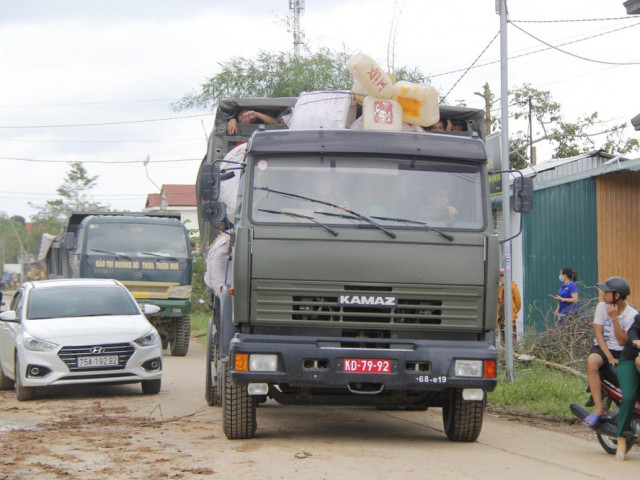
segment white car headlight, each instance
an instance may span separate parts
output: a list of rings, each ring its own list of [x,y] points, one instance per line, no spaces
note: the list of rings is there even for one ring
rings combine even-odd
[[[30,351],[34,351],[45,352],[50,351],[57,347],[57,344],[36,338],[30,335],[25,333],[23,336],[23,342],[24,348]]]
[[[160,341],[159,335],[155,329],[145,335],[135,340],[135,343],[141,346],[150,346],[158,344]]]

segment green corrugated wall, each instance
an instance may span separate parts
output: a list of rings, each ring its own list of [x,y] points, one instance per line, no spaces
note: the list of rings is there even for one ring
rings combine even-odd
[[[597,282],[598,275],[597,246],[596,181],[594,177],[578,181],[535,191],[535,202],[533,211],[524,216],[523,241],[524,303],[524,315],[525,329],[534,327],[542,331],[557,303],[547,295],[556,294],[561,286],[558,276],[560,270],[566,266],[578,272],[578,283],[593,287]],[[580,300],[586,301],[588,295],[594,296],[594,289],[590,288],[583,293],[578,292]]]

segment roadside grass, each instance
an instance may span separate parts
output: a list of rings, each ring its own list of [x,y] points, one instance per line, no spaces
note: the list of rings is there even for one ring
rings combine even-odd
[[[519,362],[514,363],[514,374],[515,378],[512,383],[505,380],[504,369],[502,365],[498,373],[498,384],[495,391],[488,394],[488,403],[513,413],[533,413],[548,416],[558,420],[575,420],[569,409],[569,404],[573,402],[585,404],[590,396],[586,392],[587,380],[562,371],[551,368],[533,361],[525,363]]]
[[[192,311],[190,315],[191,331],[191,336],[194,337],[199,338],[206,343],[206,339],[207,333],[208,323],[211,316],[210,311],[202,309],[204,310]]]

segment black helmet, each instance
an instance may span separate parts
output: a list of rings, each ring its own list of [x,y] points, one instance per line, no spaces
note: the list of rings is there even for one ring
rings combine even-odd
[[[630,295],[630,287],[628,283],[624,278],[620,277],[611,277],[602,283],[598,283],[597,285],[600,290],[605,291],[617,292],[626,297],[626,296]]]

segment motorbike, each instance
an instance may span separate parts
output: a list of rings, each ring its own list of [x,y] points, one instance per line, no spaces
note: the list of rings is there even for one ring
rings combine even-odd
[[[619,386],[617,375],[616,367],[612,365],[607,365],[600,369],[600,375],[602,387],[602,397],[604,405],[608,412],[607,414],[602,416],[599,421],[594,427],[590,427],[596,434],[599,442],[602,447],[608,454],[615,455],[617,450],[617,427],[620,402],[622,398],[622,393]],[[627,452],[637,443],[640,437],[640,401],[636,400],[630,424],[630,430],[623,433],[627,440]],[[582,421],[591,413],[583,406],[576,403],[570,403],[570,411],[579,419]]]

